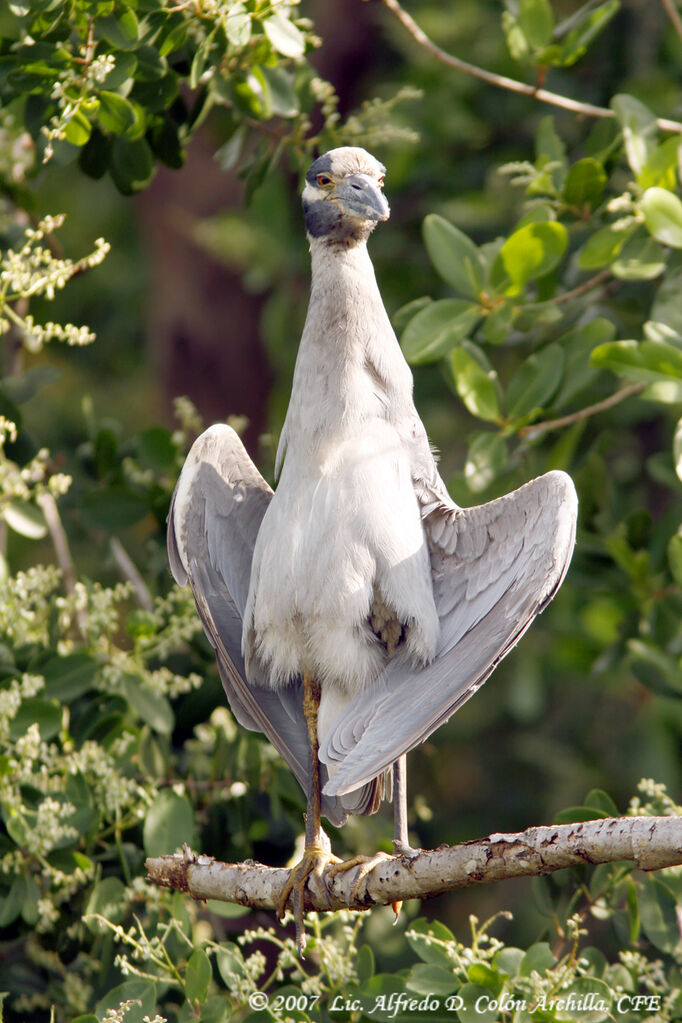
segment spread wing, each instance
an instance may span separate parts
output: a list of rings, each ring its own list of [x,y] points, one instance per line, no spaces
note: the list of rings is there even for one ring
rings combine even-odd
[[[330,795],[338,795],[367,781],[426,738],[448,719],[484,682],[554,595],[567,571],[574,545],[577,499],[570,476],[553,471],[490,503],[467,509],[458,508],[444,494],[444,488],[417,488],[424,527],[429,541],[435,599],[442,629],[436,658],[425,668],[417,671],[407,664],[389,664],[381,677],[351,702],[319,754],[323,761],[339,767],[324,791]]]
[[[309,786],[309,758],[307,732],[302,706],[302,685],[300,679],[284,688],[271,689],[248,684],[241,649],[243,613],[248,593],[253,549],[258,531],[273,492],[257,470],[235,432],[226,425],[214,425],[196,440],[187,458],[173,496],[168,519],[168,551],[172,574],[181,586],[189,582],[207,636],[215,649],[221,678],[235,719],[249,730],[263,731],[291,768],[305,792]],[[322,811],[334,825],[342,824],[347,816],[340,798],[323,796]],[[358,793],[349,809],[364,813],[364,796],[373,795],[377,786],[371,785],[366,792]]]

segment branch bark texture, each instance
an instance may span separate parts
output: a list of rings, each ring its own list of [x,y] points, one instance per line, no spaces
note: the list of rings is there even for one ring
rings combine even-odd
[[[530,828],[520,833],[500,834],[450,847],[419,851],[415,858],[393,856],[376,864],[353,892],[357,869],[338,874],[327,882],[329,901],[313,885],[306,890],[306,909],[322,911],[344,908],[361,910],[416,898],[428,898],[460,888],[518,877],[543,875],[571,866],[629,860],[646,871],[682,864],[682,817],[632,817],[598,819],[580,823]],[[196,855],[186,845],[182,853],[146,859],[149,880],[163,886],[183,890],[196,900],[214,899],[262,909],[275,909],[290,871],[285,868],[273,868],[251,861],[231,865],[203,855]]]

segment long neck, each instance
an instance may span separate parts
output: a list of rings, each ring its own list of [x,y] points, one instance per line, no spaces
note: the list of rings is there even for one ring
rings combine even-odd
[[[412,376],[403,357],[383,304],[366,244],[362,243],[348,248],[333,247],[314,239],[311,244],[312,282],[309,308],[296,362],[290,402],[278,452],[278,463],[282,459],[285,447],[303,446],[309,448],[320,444],[330,432],[351,431],[372,416],[391,417],[392,412],[412,400]]]

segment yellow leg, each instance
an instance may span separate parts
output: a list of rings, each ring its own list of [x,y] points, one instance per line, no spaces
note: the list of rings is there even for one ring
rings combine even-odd
[[[293,895],[293,908],[299,954],[303,953],[305,942],[304,917],[305,889],[310,875],[328,902],[329,897],[323,875],[328,864],[340,862],[332,853],[328,839],[321,827],[321,789],[318,733],[317,729],[320,700],[320,685],[305,671],[303,678],[304,693],[303,708],[308,730],[310,761],[310,780],[307,795],[305,846],[302,860],[292,868],[288,879],[283,889],[278,906],[278,914],[280,918],[284,916],[289,898]]]

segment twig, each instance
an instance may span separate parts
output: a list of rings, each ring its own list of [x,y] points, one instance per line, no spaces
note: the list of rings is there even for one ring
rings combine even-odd
[[[61,573],[65,592],[69,594],[74,594],[77,576],[68,541],[61,519],[55,498],[49,491],[44,491],[37,496],[37,502],[42,510]],[[80,631],[85,634],[87,627],[87,611],[83,608],[79,608],[76,612],[76,618]]]
[[[381,0],[384,4],[402,24],[416,41],[440,61],[448,66],[494,86],[525,95],[535,99],[573,112],[580,115],[602,118],[615,118],[615,112],[611,109],[575,100],[486,70],[455,57],[438,47],[422,30],[397,0]],[[682,133],[682,123],[662,118],[657,118],[657,125],[661,130]]]
[[[662,3],[679,37],[682,39],[682,20],[673,0],[661,0]]]
[[[546,303],[549,305],[554,305],[570,301],[598,287],[612,276],[609,269],[605,269],[600,272],[582,284],[570,290],[560,294]],[[536,307],[545,303],[534,303]]]
[[[134,588],[138,603],[143,610],[153,612],[153,601],[145,582],[132,560],[118,538],[112,537],[110,541],[110,547],[118,568],[124,578],[131,582]]]
[[[532,439],[543,433],[565,427],[609,409],[630,397],[646,389],[647,383],[636,383],[622,389],[601,401],[563,417],[522,427],[517,431],[520,436],[524,436]]]
[[[571,866],[627,860],[646,871],[682,864],[682,817],[633,817],[632,816],[545,827],[535,827],[516,834],[494,834],[484,839],[432,850],[421,850],[414,858],[392,857],[376,865],[361,882],[357,893],[352,893],[357,870],[339,873],[327,882],[329,901],[314,885],[306,890],[306,908],[321,911],[345,908],[360,910],[415,898],[427,898],[460,888],[524,876],[538,876]],[[185,845],[181,854],[146,859],[149,880],[162,886],[183,890],[196,900],[214,899],[262,909],[276,909],[289,869],[271,868],[251,861],[229,865],[207,856],[197,856]]]

